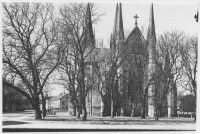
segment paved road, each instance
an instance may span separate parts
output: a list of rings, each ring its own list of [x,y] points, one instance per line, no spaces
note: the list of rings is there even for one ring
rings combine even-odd
[[[155,121],[154,119],[150,118],[142,119],[138,117],[133,118],[131,117],[117,117],[113,119],[109,117],[102,117],[96,116],[90,117],[89,116],[87,121],[83,121],[74,117],[69,116],[67,113],[58,112],[56,115],[48,115],[45,120],[34,120],[34,111],[24,111],[26,112],[10,113],[4,113],[3,116],[3,128],[4,130],[9,129],[29,129],[62,129],[67,130],[72,129],[93,130],[98,129],[103,130],[107,129],[122,130],[155,130],[196,130],[196,122],[192,121],[194,120],[190,118],[177,118],[173,119],[161,118],[160,121]]]

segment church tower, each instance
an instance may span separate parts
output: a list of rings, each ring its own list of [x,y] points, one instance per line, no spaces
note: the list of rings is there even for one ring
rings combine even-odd
[[[154,70],[155,72],[156,64],[155,66],[156,54],[156,39],[155,26],[154,17],[153,4],[151,4],[150,13],[149,21],[149,25],[147,33],[147,39],[148,49],[149,57],[148,74],[150,80],[151,74],[152,74]],[[148,114],[150,117],[154,117],[154,93],[155,87],[156,86],[152,85],[149,87],[148,98]]]
[[[119,7],[117,3],[116,10],[115,19],[113,33],[116,45],[117,52],[118,50],[119,52],[124,43],[124,35],[123,22],[122,13],[122,9],[121,3],[120,2]]]
[[[94,36],[92,23],[91,14],[90,3],[88,3],[87,6],[86,14],[85,23],[85,35],[88,41],[88,47],[92,47],[91,48],[95,47],[95,37]]]
[[[116,64],[118,64],[122,61],[122,57],[118,57],[118,56],[120,56],[123,51],[124,41],[124,33],[123,24],[122,11],[122,7],[121,2],[118,6],[118,2],[116,8],[115,19],[113,33],[113,38],[114,46],[115,50],[114,49],[115,54],[118,58],[118,63]],[[123,83],[123,77],[120,77],[119,79],[119,76],[123,74],[123,65],[122,65],[118,68],[117,69],[118,81],[118,89],[120,93],[120,95],[122,98],[122,99],[124,98]],[[121,116],[124,116],[124,107],[122,104],[121,111]]]

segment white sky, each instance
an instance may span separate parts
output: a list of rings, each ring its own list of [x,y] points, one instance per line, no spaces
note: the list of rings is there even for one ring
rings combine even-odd
[[[194,18],[194,16],[197,12],[198,4],[154,4],[154,17],[157,37],[165,31],[169,31],[173,29],[177,29],[181,31],[185,31],[187,33],[191,35],[198,33],[198,24]],[[142,26],[147,29],[149,22],[150,7],[150,3],[145,4],[131,3],[122,3],[122,10],[124,29],[125,30],[131,31],[135,26],[135,19],[132,17],[136,15],[136,14],[139,16],[138,21],[138,25],[140,29]],[[115,13],[116,9],[116,3],[97,3],[99,4],[95,4],[99,7],[97,11],[97,12],[101,13],[105,13],[105,15],[101,17],[101,21],[96,25],[94,26],[96,31],[96,38],[99,38],[104,39],[104,43],[107,44],[112,31],[113,30]],[[146,39],[146,34],[144,36]]]

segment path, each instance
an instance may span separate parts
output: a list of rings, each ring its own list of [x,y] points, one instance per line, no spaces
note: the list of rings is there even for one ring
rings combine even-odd
[[[24,113],[12,114],[3,114],[3,128],[8,128],[10,129],[15,128],[42,129],[64,129],[68,130],[72,129],[93,130],[101,130],[105,129],[118,130],[196,130],[196,122],[194,122],[192,118],[173,118],[175,119],[162,118],[161,117],[159,121],[156,121],[152,118],[141,119],[140,117],[117,117],[113,119],[109,117],[102,117],[96,116],[90,117],[90,115],[87,119],[87,121],[83,121],[74,117],[69,116],[67,113],[58,113],[55,115],[49,115],[44,119],[46,120],[34,120],[34,114],[35,113],[31,112]]]

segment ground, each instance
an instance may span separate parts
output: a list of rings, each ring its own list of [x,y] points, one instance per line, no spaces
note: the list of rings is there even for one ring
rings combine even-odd
[[[144,131],[153,130],[189,130],[193,131],[196,130],[196,123],[193,118],[160,118],[159,121],[155,121],[154,118],[150,118],[142,119],[139,117],[116,117],[113,119],[109,117],[106,117],[92,116],[87,117],[87,121],[82,121],[81,119],[77,119],[76,117],[69,116],[68,113],[62,112],[58,112],[54,115],[50,113],[48,113],[46,118],[44,119],[46,120],[35,120],[34,117],[34,111],[26,111],[22,112],[15,112],[3,113],[3,130],[4,132],[12,130],[13,131],[19,131],[24,129],[28,130],[41,129],[46,130],[50,129],[55,131],[58,130],[67,130],[65,131],[72,130],[78,130],[82,131],[87,130],[104,130],[104,131],[108,130],[112,130],[116,131],[121,130],[140,130]]]

